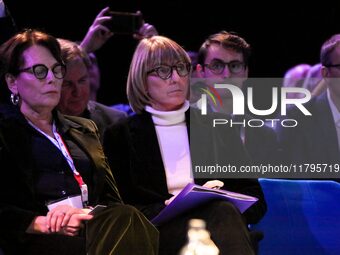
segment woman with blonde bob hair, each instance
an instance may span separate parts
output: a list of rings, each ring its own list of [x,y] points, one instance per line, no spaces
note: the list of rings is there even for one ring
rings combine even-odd
[[[189,78],[190,65],[191,61],[185,50],[175,42],[165,37],[159,36],[155,36],[148,39],[142,40],[135,52],[130,69],[127,84],[127,91],[128,99],[133,110],[137,113],[141,113],[144,109],[146,105],[152,105],[152,99],[148,93],[146,85],[149,70],[156,66],[160,66],[164,63],[172,63],[174,58],[183,64],[180,67],[185,76]],[[164,70],[159,68],[157,72],[165,72],[170,70]]]
[[[191,67],[190,58],[182,47],[171,39],[160,36],[155,36],[150,38],[142,39],[136,49],[131,64],[127,84],[127,94],[131,105],[136,114],[107,129],[104,136],[104,148],[121,194],[125,202],[135,206],[144,213],[148,219],[152,219],[189,183],[196,183],[208,187],[223,186],[223,182],[218,180],[212,181],[194,178],[191,165],[192,159],[189,144],[189,113],[191,112],[187,96],[190,80]],[[160,232],[160,245],[159,254],[177,254],[186,241],[187,223],[190,218],[200,218],[205,220],[213,240],[219,248],[222,254],[253,254],[253,250],[246,225],[239,211],[230,202],[214,201],[188,211],[167,222],[157,225]],[[263,195],[257,182],[249,182],[229,179],[225,183],[228,189],[238,192],[247,193],[259,197],[262,201]],[[234,153],[243,153],[242,143],[236,133],[230,130],[227,145],[234,150],[223,151],[223,157],[233,157]]]

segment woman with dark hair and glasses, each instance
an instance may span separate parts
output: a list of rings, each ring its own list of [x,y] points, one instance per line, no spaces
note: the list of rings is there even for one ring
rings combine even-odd
[[[136,114],[121,122],[107,129],[104,136],[104,148],[117,181],[118,187],[124,201],[137,207],[150,219],[154,217],[189,183],[195,183],[209,187],[225,185],[226,189],[259,197],[258,205],[252,210],[253,214],[262,216],[265,210],[263,195],[260,187],[257,181],[226,179],[221,181],[217,180],[210,182],[206,179],[194,178],[192,170],[192,151],[189,147],[189,128],[197,113],[196,109],[190,109],[187,97],[191,70],[190,59],[184,49],[175,42],[168,38],[160,36],[156,36],[141,40],[135,51],[130,68],[127,84],[127,94],[131,105]],[[253,250],[246,225],[240,212],[229,202],[213,201],[188,211],[165,223],[158,226],[160,233],[160,247],[159,254],[177,254],[186,241],[186,228],[188,220],[192,218],[201,218],[207,221],[207,225],[213,240],[220,249],[221,254],[253,254]],[[225,132],[228,139],[224,140],[227,149],[219,152],[221,157],[227,160],[239,159],[241,161],[246,159],[241,141],[232,128]],[[205,148],[210,148],[211,144],[206,143],[200,145]],[[206,133],[204,139],[210,136]],[[191,146],[194,141],[190,140]]]
[[[0,110],[0,163],[1,167],[0,190],[0,245],[7,254],[153,254],[157,253],[158,232],[135,208],[123,205],[99,141],[97,128],[92,121],[76,117],[64,116],[55,110],[60,98],[61,88],[66,70],[61,58],[60,46],[55,38],[45,33],[34,30],[26,30],[14,36],[1,46],[0,51],[2,64],[1,74],[3,91],[6,83],[10,93],[9,100],[2,103]],[[92,206],[105,205],[104,209],[92,211]]]

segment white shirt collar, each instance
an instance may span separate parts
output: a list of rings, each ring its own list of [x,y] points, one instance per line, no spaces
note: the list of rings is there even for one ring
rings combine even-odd
[[[340,126],[340,113],[334,103],[330,96],[330,93],[328,88],[327,90],[327,96],[331,111],[333,116],[334,122],[336,125]]]

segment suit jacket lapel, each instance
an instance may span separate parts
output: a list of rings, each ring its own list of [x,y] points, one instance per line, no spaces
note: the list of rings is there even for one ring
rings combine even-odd
[[[95,193],[97,198],[99,194],[101,194],[105,184],[105,182],[110,182],[109,184],[115,192],[114,200],[120,202],[121,200],[116,184],[113,178],[109,179],[104,177],[107,174],[112,174],[107,172],[108,165],[105,164],[106,161],[102,147],[94,130],[89,130],[90,127],[86,128],[80,124],[70,121],[59,114],[58,117],[63,126],[63,132],[68,132],[87,155],[91,160],[95,166],[100,171],[94,171],[93,175],[94,181],[94,195]],[[86,136],[83,135],[86,134]]]

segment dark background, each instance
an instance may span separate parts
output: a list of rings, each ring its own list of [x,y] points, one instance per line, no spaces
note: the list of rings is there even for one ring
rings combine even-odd
[[[123,1],[113,0],[109,1],[101,0],[93,1],[89,0],[79,1],[66,0],[42,1],[5,0],[19,28],[27,27],[40,28],[57,37],[61,37],[73,40],[81,40],[89,27],[100,10],[106,6],[110,6],[112,11],[123,11],[134,12],[138,10],[142,11],[145,21],[154,25],[160,34],[172,38],[180,44],[187,50],[197,50],[206,37],[221,30],[234,31],[246,39],[253,49],[250,65],[250,77],[282,77],[284,73],[289,67],[301,63],[316,64],[319,60],[319,50],[323,42],[333,34],[340,32],[340,4],[329,1],[321,1],[317,3],[307,2],[300,2],[274,1],[267,3],[236,1],[201,0],[197,1],[171,0],[157,1],[127,0]],[[102,86],[99,92],[98,101],[107,104],[126,102],[125,87],[129,64],[135,47],[137,43],[132,37],[125,35],[116,35],[101,49],[97,53],[102,74]]]

